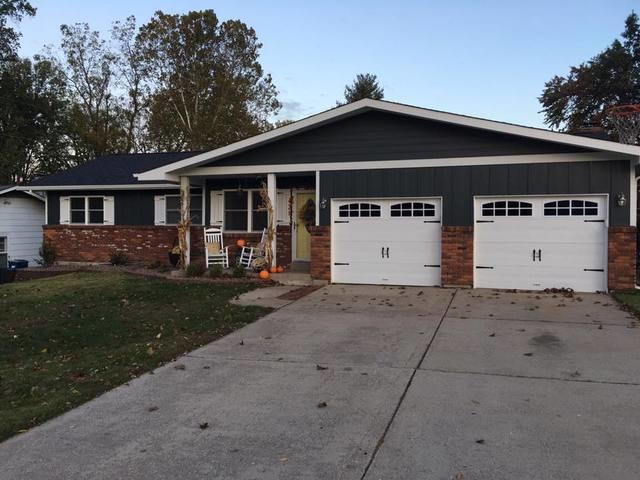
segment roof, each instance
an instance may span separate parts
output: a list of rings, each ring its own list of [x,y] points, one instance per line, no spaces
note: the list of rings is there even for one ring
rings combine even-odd
[[[157,182],[142,182],[135,177],[133,173],[159,168],[195,155],[199,152],[170,152],[168,153],[113,154],[101,156],[75,167],[39,178],[29,183],[26,187],[61,186],[129,186],[146,184],[157,187]]]
[[[640,146],[627,145],[612,141],[592,138],[519,125],[423,108],[386,101],[365,99],[331,109],[284,126],[229,145],[157,167],[147,171],[140,169],[137,174],[138,179],[146,181],[175,180],[181,171],[207,163],[237,153],[257,147],[261,145],[333,122],[345,117],[356,115],[365,111],[374,110],[404,115],[495,132],[503,133],[560,144],[577,146],[592,150],[624,154],[640,157]]]

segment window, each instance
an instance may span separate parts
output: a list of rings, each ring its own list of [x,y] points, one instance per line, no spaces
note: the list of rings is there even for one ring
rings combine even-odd
[[[435,216],[435,206],[432,204],[417,202],[405,202],[391,205],[390,213],[391,217],[431,217]]]
[[[250,194],[252,198],[252,215],[251,230],[256,231],[260,231],[267,228],[268,218],[268,213],[266,207],[263,203],[262,198],[258,191],[251,191]]]
[[[381,217],[381,208],[379,205],[366,203],[350,203],[352,204],[343,205],[339,207],[339,217]]]
[[[0,268],[7,268],[8,264],[7,243],[7,237],[5,236],[0,236]]]
[[[104,224],[104,197],[88,197],[70,197],[70,224]]]
[[[598,216],[598,204],[592,201],[578,200],[561,200],[557,201],[544,203],[544,216]]]
[[[248,207],[249,191],[226,191],[224,194],[224,224],[225,230],[238,231],[248,231]]]
[[[180,195],[166,195],[165,202],[166,214],[165,221],[167,225],[176,225],[180,223],[181,216],[180,209]],[[190,199],[190,217],[193,224],[201,225],[203,216],[202,213],[202,194],[191,194]]]
[[[503,201],[499,201],[482,204],[482,216],[532,216],[532,204],[528,202],[514,201]]]

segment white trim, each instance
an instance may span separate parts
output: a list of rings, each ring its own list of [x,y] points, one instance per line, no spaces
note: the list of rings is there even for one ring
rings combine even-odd
[[[425,159],[373,161],[343,162],[303,164],[237,166],[205,167],[184,171],[183,175],[196,176],[247,174],[267,173],[271,172],[280,173],[295,171],[301,172],[312,171],[320,172],[325,171],[356,170],[410,168],[425,168],[449,166],[498,165],[574,162],[628,160],[626,156],[607,155],[604,159],[602,152],[588,152],[586,153],[543,154],[530,155],[465,157]]]
[[[21,187],[17,186],[13,186],[4,190],[0,191],[0,195],[3,195],[9,193],[13,191],[22,192],[35,198],[41,201],[45,202],[45,201],[44,197],[33,192],[31,188]]]
[[[365,99],[335,108],[253,137],[204,153],[144,172],[133,175],[141,180],[160,180],[172,178],[172,174],[187,168],[196,166],[281,138],[312,127],[319,126],[344,116],[354,115],[360,111],[375,110],[393,113],[495,132],[602,151],[620,153],[640,156],[640,147],[602,140],[494,121],[378,100]]]
[[[321,200],[320,195],[320,171],[316,169],[315,176],[315,192],[316,196],[315,207],[315,225],[318,226],[320,225],[320,204]]]
[[[67,185],[43,186],[13,187],[18,190],[27,192],[36,191],[62,191],[85,190],[144,190],[175,189],[179,189],[179,185],[168,183],[161,184],[136,184],[114,185]]]
[[[630,196],[629,200],[630,218],[630,226],[637,226],[637,193],[638,185],[637,183],[638,179],[636,178],[635,169],[637,161],[631,160],[630,163]]]

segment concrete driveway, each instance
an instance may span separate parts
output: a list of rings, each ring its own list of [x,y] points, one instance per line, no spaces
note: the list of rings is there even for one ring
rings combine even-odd
[[[462,290],[335,285],[324,288],[219,341],[198,350],[173,363],[144,376],[58,418],[0,445],[0,477],[10,479],[149,479],[450,479],[461,473],[465,479],[636,479],[640,464],[637,448],[640,440],[640,332],[633,317],[618,308],[609,296],[587,294],[566,298],[561,295]]]

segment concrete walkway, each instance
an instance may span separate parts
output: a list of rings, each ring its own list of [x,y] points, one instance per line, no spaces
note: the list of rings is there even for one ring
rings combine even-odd
[[[328,286],[280,309],[261,320],[178,360],[184,370],[169,364],[60,417],[0,445],[0,479],[123,479],[449,479],[463,473],[465,479],[637,478],[640,462],[635,446],[640,442],[640,327],[606,295],[577,295],[570,299],[560,295],[461,290],[359,286]]]

